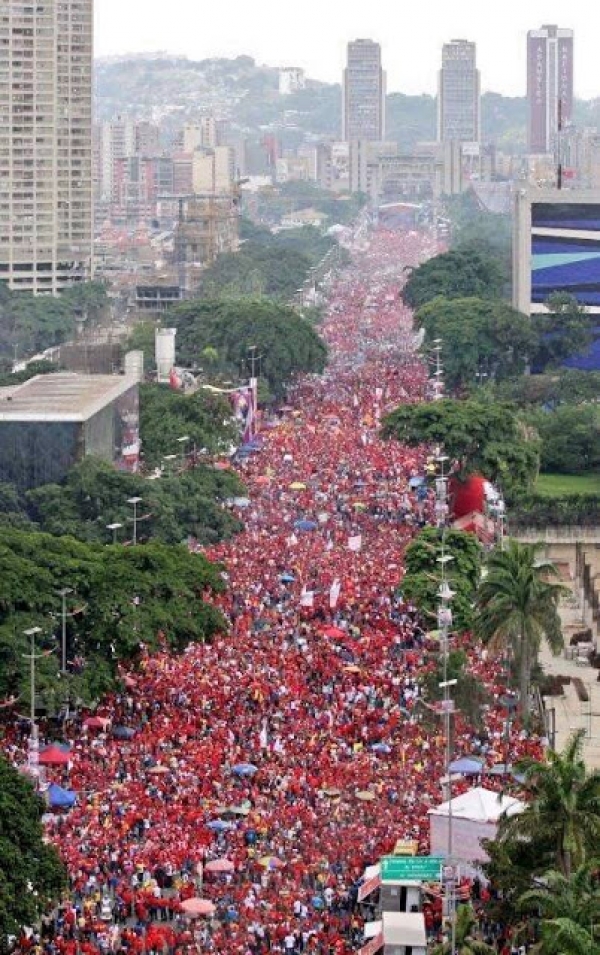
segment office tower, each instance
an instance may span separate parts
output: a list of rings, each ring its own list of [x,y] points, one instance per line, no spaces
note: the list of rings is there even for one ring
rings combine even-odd
[[[2,0],[0,7],[0,235],[0,279],[15,289],[55,295],[74,282],[89,278],[92,262],[92,72],[93,0]]]
[[[343,126],[342,139],[348,142],[355,141],[381,142],[385,136],[385,73],[382,69],[380,44],[368,39],[358,39],[349,43],[347,49],[347,65],[343,75]]]
[[[528,140],[528,151],[532,154],[545,154],[555,152],[557,145],[557,134],[559,123],[559,114],[563,127],[571,123],[573,108],[573,31],[552,25],[544,25],[541,29],[529,31],[527,42],[527,90],[529,109]]]
[[[443,46],[442,57],[442,68],[439,74],[438,93],[438,142],[457,141],[463,143],[478,143],[480,139],[480,75],[476,65],[476,44],[465,40],[453,40]]]

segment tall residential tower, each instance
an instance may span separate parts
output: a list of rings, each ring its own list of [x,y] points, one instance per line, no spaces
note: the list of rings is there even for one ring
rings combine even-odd
[[[528,151],[532,154],[548,154],[557,151],[557,134],[560,120],[563,126],[571,123],[573,108],[573,30],[561,29],[554,25],[544,25],[541,29],[529,31],[527,41],[527,92],[529,108],[528,139]]]
[[[442,55],[442,68],[439,74],[438,93],[438,142],[454,141],[462,143],[478,143],[480,139],[480,75],[476,65],[476,44],[465,40],[453,40],[443,46]]]
[[[0,7],[0,277],[10,288],[57,295],[65,287],[90,276],[92,252],[92,78],[93,0],[2,0]]]
[[[385,137],[385,108],[386,80],[381,61],[381,48],[379,44],[369,39],[358,39],[347,44],[347,64],[343,77],[343,124],[342,139],[347,142],[361,141],[370,142],[382,142]]]

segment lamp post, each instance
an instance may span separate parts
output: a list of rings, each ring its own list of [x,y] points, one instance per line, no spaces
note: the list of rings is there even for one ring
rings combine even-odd
[[[186,447],[187,443],[191,440],[189,435],[183,435],[177,439],[177,443],[181,446],[182,463],[185,464],[186,458]]]
[[[170,454],[164,456],[163,461],[165,462],[167,474],[171,476],[174,474],[175,468],[175,463],[177,460],[177,454]]]
[[[456,937],[455,898],[456,874],[452,863],[453,841],[453,821],[452,788],[450,766],[452,761],[451,756],[451,715],[454,709],[453,702],[450,697],[450,689],[457,685],[457,679],[445,680],[439,683],[439,687],[444,690],[444,714],[445,722],[446,754],[445,758],[448,801],[448,823],[447,862],[451,870],[450,879],[446,881],[446,895],[447,915],[449,919],[451,928],[451,955],[455,955]]]
[[[113,545],[117,545],[117,534],[119,530],[123,527],[122,523],[115,522],[107,525],[106,524],[106,528],[112,533],[112,541]]]
[[[67,668],[67,657],[66,634],[66,621],[67,617],[66,606],[66,599],[69,594],[73,593],[73,588],[65,587],[57,591],[58,595],[62,598],[61,631],[61,670],[62,674],[66,674]]]
[[[35,715],[35,668],[36,660],[41,658],[42,654],[36,654],[35,649],[35,639],[38,634],[42,632],[42,628],[38,626],[27,629],[23,634],[30,639],[30,653],[22,655],[30,661],[30,683],[31,693],[30,716],[31,729],[30,733],[28,766],[31,774],[37,778],[39,774],[39,745],[38,730]]]
[[[138,496],[133,497],[128,499],[127,503],[133,506],[133,545],[136,546],[137,544],[137,508],[138,504],[142,502],[142,498]]]

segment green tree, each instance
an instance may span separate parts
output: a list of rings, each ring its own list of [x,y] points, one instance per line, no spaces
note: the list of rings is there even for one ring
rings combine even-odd
[[[505,496],[509,497],[518,491],[531,487],[538,472],[539,456],[537,443],[528,436],[512,406],[472,398],[462,401],[448,399],[434,402],[400,406],[384,419],[382,433],[384,437],[393,438],[411,446],[423,444],[441,444],[450,458],[458,463],[460,476],[479,472],[501,487]]]
[[[446,661],[442,655],[436,660],[435,668],[427,673],[423,679],[423,685],[424,695],[428,701],[440,701],[444,699],[444,689],[440,687],[440,683],[450,680],[456,680],[456,684],[452,690],[452,697],[458,710],[472,726],[479,727],[482,723],[482,707],[489,702],[489,696],[483,683],[472,673],[466,653],[462,650],[450,650]]]
[[[257,355],[261,357],[262,374],[274,395],[281,396],[286,386],[296,374],[323,371],[326,361],[327,349],[312,325],[289,307],[263,300],[243,299],[223,299],[213,301],[195,300],[177,307],[170,315],[178,331],[178,345],[183,363],[191,365],[199,360],[203,350],[210,346],[216,349],[224,366],[230,369],[232,377],[247,377],[249,370],[249,347],[255,346]]]
[[[22,926],[35,924],[41,915],[57,901],[66,885],[66,874],[55,849],[45,843],[41,818],[44,811],[44,804],[33,788],[30,781],[0,757],[0,952],[6,953],[11,950],[10,937],[17,936]]]
[[[548,298],[545,304],[547,312],[535,316],[532,320],[538,336],[538,346],[532,357],[532,365],[538,371],[561,364],[567,358],[586,350],[592,342],[592,322],[584,307],[579,305],[576,298],[567,293],[555,293]]]
[[[591,859],[600,844],[600,770],[588,771],[581,754],[584,731],[580,730],[573,734],[562,752],[549,751],[546,760],[535,760],[531,758],[521,761],[518,768],[524,777],[523,786],[529,798],[524,811],[501,821],[497,837],[502,843],[517,840],[528,840],[552,847],[552,863],[567,881],[577,869]],[[540,875],[539,870],[531,875]]]
[[[416,324],[425,329],[427,342],[442,338],[444,349],[444,375],[447,386],[452,389],[463,388],[474,385],[479,375],[501,380],[522,375],[527,365],[528,357],[537,344],[537,337],[533,331],[530,319],[500,300],[476,298],[458,298],[450,299],[438,297],[434,299],[419,309],[415,317]]]
[[[487,561],[487,573],[480,583],[476,596],[475,630],[486,641],[496,645],[510,646],[519,667],[520,712],[526,720],[529,716],[531,671],[536,663],[542,639],[546,640],[553,653],[557,654],[564,645],[558,608],[561,596],[566,592],[564,587],[553,580],[557,575],[555,565],[539,560],[540,545],[523,544],[510,539],[506,548],[492,550]]]
[[[471,905],[458,905],[455,917],[455,947],[453,952],[450,938],[434,947],[432,955],[481,955],[494,955],[495,949],[476,937],[475,933],[478,921]],[[451,923],[447,923],[446,931],[449,936],[451,935]]]
[[[439,602],[438,590],[441,579],[439,559],[444,554],[453,558],[446,566],[446,576],[455,595],[452,601],[453,622],[454,628],[460,631],[468,630],[473,623],[472,605],[479,579],[482,552],[481,547],[475,535],[452,529],[444,531],[433,526],[421,531],[408,546],[405,556],[405,574],[402,585],[402,592],[417,605],[426,618],[435,623]]]
[[[159,324],[153,321],[142,321],[135,324],[132,329],[125,346],[125,351],[142,351],[144,355],[144,372],[153,372],[156,368],[155,339],[156,330]]]
[[[600,955],[600,895],[597,872],[600,863],[596,860],[582,865],[567,878],[561,871],[553,870],[545,873],[536,888],[530,889],[519,898],[518,907],[522,913],[530,913],[541,919],[541,940],[534,950],[541,955]]]
[[[528,416],[528,421],[536,428],[541,440],[541,455],[540,466],[542,472],[575,474],[588,471],[594,471],[600,468],[600,412],[597,405],[563,405],[551,412],[539,411]]]
[[[412,270],[402,292],[403,301],[411,308],[418,309],[440,296],[447,299],[482,298],[497,299],[501,297],[505,279],[502,271],[494,258],[471,249],[446,252],[434,257]]]

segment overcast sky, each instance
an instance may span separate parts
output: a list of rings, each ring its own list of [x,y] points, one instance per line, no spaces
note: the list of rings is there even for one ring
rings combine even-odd
[[[224,0],[96,0],[96,52],[97,56],[160,50],[196,58],[233,57],[244,53],[269,66],[292,65],[304,67],[310,77],[335,82],[340,80],[347,40],[366,36],[382,43],[384,64],[388,74],[388,90],[412,93],[434,92],[442,42],[455,37],[477,41],[483,90],[492,90],[511,95],[524,95],[526,31],[549,22],[575,30],[575,94],[588,98],[600,96],[600,69],[597,62],[600,36],[600,2],[594,0],[409,0]]]

